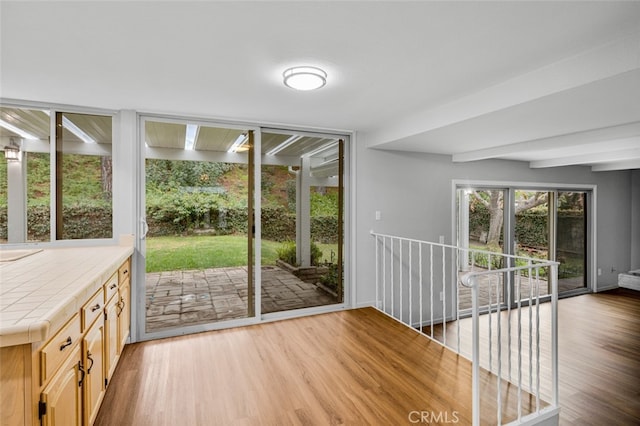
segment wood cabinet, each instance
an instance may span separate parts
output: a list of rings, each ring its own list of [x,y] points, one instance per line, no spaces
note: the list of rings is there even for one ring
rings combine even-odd
[[[93,424],[103,398],[105,390],[104,353],[104,344],[105,340],[104,325],[104,321],[97,320],[90,328],[83,339],[83,363],[86,373],[83,384],[84,396],[83,402],[84,410],[84,424],[89,425]]]
[[[119,293],[120,298],[118,308],[118,332],[119,340],[118,353],[119,355],[122,351],[130,334],[131,302],[130,280],[127,278],[124,283],[120,286]]]
[[[56,426],[60,425],[79,426],[83,425],[82,412],[82,388],[85,375],[80,355],[80,345],[76,344],[69,354],[59,371],[54,376],[42,392],[38,406],[41,414],[41,421],[43,426]]]
[[[107,387],[129,335],[130,317],[130,259],[127,259],[83,306],[80,310],[40,351],[41,385],[46,386],[40,396],[38,414],[43,420],[43,424],[60,425],[92,425],[97,415]],[[78,393],[71,396],[71,376],[74,370],[81,377],[74,382],[78,385],[72,389]],[[71,415],[77,404],[81,409],[77,422]],[[73,360],[61,353],[71,348]],[[49,381],[51,375],[63,361],[66,368],[59,369]],[[75,343],[81,335],[81,344]],[[64,407],[59,414],[57,406]]]
[[[52,331],[47,341],[0,347],[0,377],[2,381],[0,388],[0,426],[10,425],[41,426],[91,426],[97,415],[109,382],[129,335],[130,319],[130,258],[118,267],[113,269],[106,280],[79,306],[68,313],[69,317],[61,328]]]
[[[106,385],[108,386],[109,381],[112,376],[121,352],[120,348],[119,331],[119,320],[118,313],[120,300],[117,291],[116,292],[107,303],[105,310],[105,342],[104,349],[105,359]]]

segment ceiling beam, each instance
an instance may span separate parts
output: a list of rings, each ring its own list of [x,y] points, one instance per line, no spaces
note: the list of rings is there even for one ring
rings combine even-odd
[[[629,160],[610,163],[605,163],[592,166],[592,171],[596,172],[609,171],[625,170],[634,169],[640,169],[640,158],[636,159]]]
[[[623,150],[594,152],[582,154],[563,157],[532,161],[530,163],[530,168],[541,168],[556,167],[574,165],[590,165],[598,163],[604,163],[617,162],[632,159],[640,159],[640,148]],[[640,146],[640,138],[638,138],[638,146]]]
[[[547,138],[525,141],[512,144],[454,154],[452,158],[452,162],[467,162],[495,158],[500,158],[525,152],[536,152],[548,150],[552,150],[562,147],[581,146],[600,143],[613,140],[632,138],[640,136],[640,122],[634,122],[615,126],[590,130],[586,131],[568,134]]]
[[[612,42],[548,65],[448,103],[434,108],[425,108],[391,123],[368,135],[369,147],[378,147],[384,149],[384,144],[427,133],[431,131],[498,111],[615,76],[640,68],[640,56],[637,49],[640,44],[640,31]]]

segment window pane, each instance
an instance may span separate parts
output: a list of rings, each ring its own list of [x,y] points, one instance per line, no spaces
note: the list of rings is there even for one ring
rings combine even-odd
[[[26,152],[24,161],[26,161],[27,173],[27,240],[30,242],[44,242],[50,240],[50,154],[47,152]]]
[[[111,238],[113,234],[112,225],[112,159],[111,154],[112,132],[112,118],[107,116],[61,113],[56,113],[56,221],[56,239],[86,239]]]
[[[7,161],[4,154],[0,163],[0,237],[1,243],[23,243],[29,241],[49,241],[50,237],[49,225],[50,221],[49,209],[50,201],[50,177],[49,158],[50,114],[48,110],[28,109],[12,107],[0,107],[0,126],[1,148],[12,147],[20,148],[19,160]]]

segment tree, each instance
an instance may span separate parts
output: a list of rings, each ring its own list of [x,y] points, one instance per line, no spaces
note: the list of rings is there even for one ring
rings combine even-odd
[[[112,156],[101,156],[101,183],[103,195],[107,200],[111,200],[112,190]]]
[[[490,216],[489,232],[487,238],[487,245],[490,247],[499,247],[499,243],[502,227],[504,214],[503,213],[504,206],[502,190],[484,190],[482,191],[473,191],[474,198],[486,207],[489,212]],[[548,192],[516,191],[516,201],[515,214],[517,215],[522,212],[546,203],[548,199]]]

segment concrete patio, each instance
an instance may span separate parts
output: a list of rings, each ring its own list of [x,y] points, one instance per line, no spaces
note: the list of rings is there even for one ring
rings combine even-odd
[[[165,329],[247,317],[247,267],[230,267],[223,268],[199,270],[169,271],[146,274],[146,332],[154,332]],[[261,301],[262,313],[268,313],[337,303],[336,298],[313,284],[303,282],[295,276],[275,266],[264,266],[262,270],[262,297]]]

